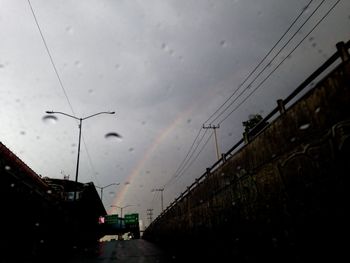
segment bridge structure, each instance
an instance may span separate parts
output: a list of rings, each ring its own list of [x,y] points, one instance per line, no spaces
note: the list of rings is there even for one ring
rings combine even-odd
[[[179,196],[144,230],[143,238],[156,243],[188,259],[191,254],[197,259],[201,254],[205,260],[231,259],[240,262],[314,262],[318,260],[329,260],[333,262],[345,255],[348,235],[348,205],[347,200],[349,184],[350,160],[350,77],[349,43],[338,42],[336,52],[285,99],[279,99],[276,106],[251,132],[243,134],[243,138],[226,153]],[[316,83],[314,83],[322,74],[322,78]],[[308,91],[303,91],[314,84]]]

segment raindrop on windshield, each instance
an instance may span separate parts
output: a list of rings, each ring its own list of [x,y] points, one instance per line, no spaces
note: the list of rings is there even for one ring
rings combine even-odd
[[[309,123],[307,123],[302,125],[298,128],[301,130],[305,130],[309,128],[311,124]]]
[[[48,124],[52,124],[57,123],[55,122],[59,119],[55,116],[53,115],[46,115],[42,117],[43,122]]]
[[[73,34],[74,33],[74,29],[70,26],[67,26],[66,28],[66,32],[69,34]]]
[[[122,139],[122,136],[119,134],[115,132],[110,132],[106,134],[105,137],[106,139],[111,140],[117,140],[115,139],[120,140]]]
[[[82,65],[82,63],[81,62],[77,60],[78,61],[74,61],[76,62],[74,63],[76,67],[80,68]]]
[[[303,9],[305,14],[309,13],[310,9],[309,10],[308,6],[307,6],[303,7]]]

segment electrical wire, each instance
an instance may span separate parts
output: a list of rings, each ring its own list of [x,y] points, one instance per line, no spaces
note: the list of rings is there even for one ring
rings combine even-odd
[[[175,177],[171,178],[167,184],[168,186],[170,183],[174,183],[188,170],[198,158],[199,156],[202,152],[206,146],[209,142],[209,141],[213,135],[213,133],[210,134],[210,135],[202,146],[201,148],[195,157],[191,162],[187,164],[187,166],[182,169],[181,173],[177,174]],[[171,179],[175,181],[171,182]],[[206,131],[205,134],[207,131],[206,129]],[[164,187],[165,189],[165,186]]]
[[[338,0],[327,12],[308,33],[293,49],[274,69],[261,83],[242,101],[228,114],[218,123],[220,124],[223,122],[235,111],[270,77],[277,69],[300,45],[314,30],[329,14],[341,0]],[[198,157],[205,147],[209,141],[212,135],[209,137],[196,156],[190,163],[188,163],[194,154],[199,144],[197,146],[195,150],[190,153],[195,143],[199,136],[201,129],[197,135],[188,152],[186,156],[179,166],[175,173],[170,179],[164,186],[164,188],[168,186],[175,179],[177,179],[182,176]],[[311,0],[303,9],[302,11],[292,23],[281,37],[270,50],[254,69],[245,79],[229,98],[210,116],[204,124],[210,120],[234,95],[238,90],[249,78],[266,59],[289,31],[304,12],[313,1]],[[286,43],[270,61],[263,69],[263,70],[259,72],[258,77],[262,73],[290,42],[307,22],[321,6],[326,0],[320,1],[320,3]],[[249,83],[248,87],[243,90],[238,96],[229,106],[229,107],[246,91],[257,78],[256,76],[253,81]],[[225,108],[225,110],[216,117],[214,121],[218,119],[229,108]],[[203,140],[204,136],[201,137],[200,142]],[[188,158],[189,154],[191,156]]]
[[[64,87],[63,83],[59,74],[57,68],[47,44],[40,26],[38,21],[31,3],[30,0],[27,0],[30,7],[31,12],[35,21],[37,27],[46,50],[54,70],[55,74],[56,75],[67,102],[73,114],[73,116],[76,116],[74,109],[66,91]],[[97,184],[99,184],[98,180],[96,176],[96,172],[93,164],[92,163],[91,157],[89,153],[88,148],[85,141],[84,136],[82,136],[84,145],[88,158],[89,163],[92,170],[93,175]]]
[[[302,39],[292,50],[265,78],[259,83],[259,85],[250,92],[247,97],[244,98],[235,108],[220,121],[219,120],[219,124],[220,124],[224,121],[234,112],[258,89],[259,89],[266,80],[275,72],[290,55],[298,48],[301,44],[316,28],[329,14],[337,5],[341,0],[337,0],[333,5],[326,13],[315,25]]]
[[[244,92],[248,90],[257,79],[271,64],[276,58],[284,49],[293,39],[300,31],[304,26],[312,17],[325,1],[326,0],[322,0],[319,4],[308,17],[302,24],[288,40],[279,50],[274,56],[263,68],[254,78],[247,86],[231,103],[226,106],[224,110],[221,111],[219,115],[214,118],[213,122],[214,122],[224,114],[238,99],[242,96]],[[229,97],[232,98],[232,97],[233,96]]]
[[[63,85],[61,78],[59,74],[52,56],[45,39],[42,32],[41,28],[39,24],[33,8],[31,4],[30,0],[28,0],[29,5],[33,16],[38,29],[40,34],[46,50],[49,57],[55,73],[57,77],[61,88],[67,101],[70,108],[73,114],[74,117],[75,115],[75,113],[72,105],[70,101],[67,93]]]
[[[92,161],[88,148],[86,144],[85,139],[82,133],[82,137],[84,146],[86,153],[87,158],[90,165],[91,171],[92,169],[93,178],[95,181],[97,185],[101,185],[96,175],[97,175],[97,173],[93,164]]]
[[[169,180],[163,187],[164,189],[170,181],[177,176],[177,175],[183,168],[192,156],[198,147],[198,146],[201,142],[204,136],[204,134],[201,138],[197,144],[197,146],[193,151],[193,148],[196,142],[199,137],[200,134],[203,129],[201,127],[198,132],[187,153],[185,157],[179,165],[178,167],[172,176]]]
[[[275,48],[282,40],[286,34],[287,34],[297,21],[307,9],[314,0],[310,0],[308,4],[304,7],[297,17],[296,17],[292,23],[284,33],[274,45],[264,57],[250,73],[251,74],[247,75],[243,82],[239,85],[239,87],[243,86],[245,83],[250,77],[272,52]]]
[[[190,150],[183,161],[176,171],[169,180],[163,187],[164,188],[166,188],[170,182],[176,178],[182,172],[184,168],[188,163],[189,162],[203,140],[205,135],[207,132],[207,130],[205,130],[203,135],[201,137],[197,143],[196,147],[190,152]],[[194,140],[190,149],[191,150],[196,142],[196,141],[198,138],[200,133],[203,129],[201,128],[198,133],[196,139]]]
[[[252,75],[266,59],[272,52],[294,25],[299,19],[305,11],[311,4],[314,0],[310,0],[307,4],[293,21],[286,31],[285,31],[279,39],[264,57],[250,73],[239,86],[230,96],[203,124],[203,125],[206,123],[221,110],[228,101],[236,94],[239,89]],[[186,166],[188,162],[189,162],[196,150],[196,149],[190,154],[192,150],[194,145],[197,140],[202,129],[200,129],[191,146],[185,157],[176,170],[174,174],[170,179],[164,186],[165,187],[175,178],[177,177]],[[200,141],[199,143],[203,140],[204,136],[203,136]],[[226,108],[225,108],[224,112],[228,109]],[[220,116],[224,113],[222,113],[218,115]],[[232,105],[230,103],[229,107]],[[214,121],[217,119],[215,117]]]
[[[314,0],[310,0],[308,4],[307,4],[293,21],[286,31],[285,31],[279,39],[268,52],[264,57],[256,66],[245,78],[244,80],[234,91],[224,102],[205,122],[206,123],[221,110],[228,101],[230,101],[230,100],[246,82],[259,67],[266,59],[272,52],[276,47],[282,40],[284,37],[290,30],[304,13],[305,11],[311,4]],[[212,121],[213,122],[216,120]]]

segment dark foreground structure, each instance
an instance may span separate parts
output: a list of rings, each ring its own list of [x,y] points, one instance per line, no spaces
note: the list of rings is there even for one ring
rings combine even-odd
[[[42,178],[33,171],[4,145],[0,143],[0,202],[1,206],[0,227],[0,242],[1,262],[37,262],[41,260],[47,262],[65,262],[61,260],[76,251],[94,249],[99,239],[103,235],[100,230],[98,222],[99,217],[107,214],[93,183],[82,183],[58,179]],[[77,197],[74,201],[74,191],[77,191]]]
[[[199,178],[160,215],[144,232],[143,238],[159,244],[184,260],[192,259],[217,262],[221,259],[232,262],[315,262],[320,261],[339,262],[342,257],[347,258],[349,221],[347,216],[349,206],[347,202],[349,190],[350,159],[350,63],[348,50],[350,44],[337,44],[338,51],[288,97],[283,100],[278,100],[278,106],[261,122],[266,124],[258,132],[254,131],[255,136],[248,134]],[[296,102],[288,107],[297,94],[314,81],[316,77],[335,62],[339,62],[336,67]]]

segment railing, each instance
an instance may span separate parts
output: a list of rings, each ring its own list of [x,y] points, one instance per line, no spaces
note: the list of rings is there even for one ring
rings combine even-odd
[[[273,116],[279,112],[282,114],[286,111],[286,105],[289,103],[298,95],[309,85],[327,69],[332,65],[340,58],[343,62],[350,60],[349,50],[350,48],[350,40],[346,43],[342,42],[336,43],[337,51],[325,62],[304,81],[286,98],[283,100],[278,100],[277,102],[278,106],[277,106],[251,130],[249,132],[247,135],[257,133],[262,132],[257,130],[260,125],[259,124],[267,123]],[[222,157],[217,161],[210,167],[198,178],[178,197],[151,223],[151,225],[155,223],[174,206],[180,201],[188,195],[193,189],[211,173],[224,163],[238,150],[240,146],[244,147],[246,140],[242,138],[228,151],[222,154]]]

